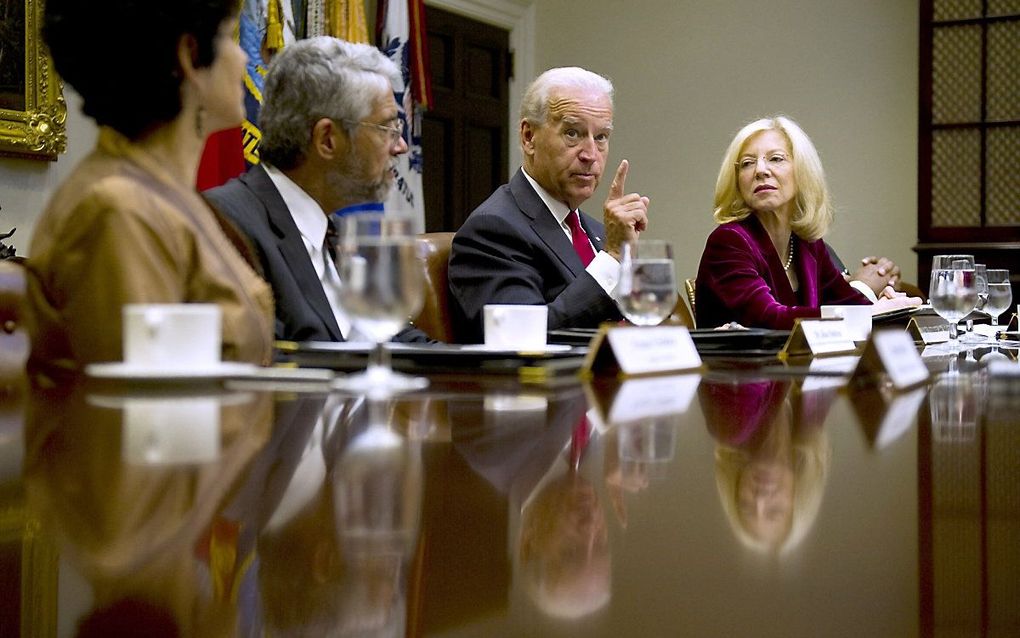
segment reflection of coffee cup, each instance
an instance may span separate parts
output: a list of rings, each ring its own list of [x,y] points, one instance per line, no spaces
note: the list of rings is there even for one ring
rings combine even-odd
[[[221,310],[216,304],[129,304],[123,308],[123,346],[125,364],[163,369],[200,369],[212,367],[220,363],[221,351]]]
[[[546,344],[547,319],[548,309],[543,305],[524,305],[490,304],[484,306],[484,325],[485,345],[494,348],[502,348],[515,350],[542,349]]]
[[[868,341],[872,328],[872,308],[868,305],[822,305],[821,310],[821,317],[826,318],[831,317],[842,318],[846,326],[846,334],[855,341]]]
[[[132,398],[124,403],[122,457],[128,464],[149,465],[159,465],[205,463],[217,460],[220,448],[220,401],[214,396],[201,397],[151,398]]]

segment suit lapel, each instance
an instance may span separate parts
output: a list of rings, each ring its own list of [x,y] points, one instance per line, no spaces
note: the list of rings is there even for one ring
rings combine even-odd
[[[519,169],[511,180],[510,189],[519,209],[530,219],[530,224],[539,239],[575,277],[585,272],[585,268],[566,235],[552,214]]]
[[[299,231],[282,197],[263,167],[259,166],[240,177],[265,205],[271,230],[277,239],[277,246],[284,260],[309,304],[326,327],[331,337],[339,342],[343,339],[334,315],[304,245]]]

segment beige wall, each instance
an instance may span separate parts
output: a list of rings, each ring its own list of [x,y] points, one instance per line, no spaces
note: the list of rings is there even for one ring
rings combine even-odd
[[[917,63],[918,3],[901,0],[773,0],[769,2],[704,2],[692,0],[538,0],[535,65],[539,71],[552,66],[581,65],[611,77],[617,89],[615,125],[608,174],[588,211],[598,213],[613,171],[623,157],[632,162],[628,188],[651,197],[649,235],[675,241],[679,274],[694,277],[706,237],[713,226],[711,213],[714,185],[723,151],[741,125],[761,115],[784,112],[796,119],[813,139],[822,156],[837,208],[837,221],[827,237],[846,261],[871,253],[885,254],[902,265],[906,279],[916,280],[916,261],[911,248],[916,240]]]
[[[846,260],[874,252],[890,256],[903,266],[907,279],[917,279],[912,246],[916,240],[917,5],[903,0],[853,0],[745,2],[701,2],[678,0],[536,0],[537,28],[533,35],[536,69],[577,63],[610,76],[617,87],[616,122],[609,173],[623,157],[633,163],[628,187],[652,197],[650,235],[675,241],[680,274],[694,276],[705,238],[713,226],[710,215],[713,185],[724,148],[739,126],[755,116],[782,111],[797,119],[815,140],[827,169],[837,208],[837,220],[829,238]],[[0,159],[0,232],[18,226],[13,244],[25,255],[33,222],[54,187],[94,143],[96,129],[78,113],[78,98],[69,90],[69,150],[55,163]],[[600,203],[605,197],[605,183],[592,203]],[[585,207],[597,215],[598,205]]]
[[[5,233],[16,226],[17,232],[7,243],[16,246],[18,255],[27,255],[30,238],[34,230],[36,217],[40,214],[52,192],[83,156],[91,150],[95,142],[97,130],[92,121],[80,114],[80,97],[65,85],[64,95],[68,105],[67,150],[56,162],[7,158],[0,158],[0,233]]]

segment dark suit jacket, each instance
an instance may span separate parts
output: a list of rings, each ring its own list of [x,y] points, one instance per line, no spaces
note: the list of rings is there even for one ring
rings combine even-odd
[[[204,196],[241,230],[253,244],[262,267],[264,276],[272,287],[276,303],[276,338],[293,341],[343,341],[340,330],[296,225],[282,197],[263,167],[257,164],[247,172],[223,185],[204,192]],[[409,342],[431,341],[422,331],[410,327],[397,335],[394,340]]]
[[[450,308],[460,341],[479,342],[483,340],[483,305],[492,303],[548,305],[548,328],[595,327],[605,320],[618,320],[622,317],[614,301],[585,270],[570,241],[522,172],[518,170],[509,183],[500,187],[468,217],[453,239],[449,270]],[[596,250],[601,249],[605,231],[601,223],[582,212],[580,219]]]
[[[753,214],[741,221],[723,224],[715,228],[708,238],[699,268],[696,286],[696,312],[698,325],[707,328],[735,321],[745,326],[778,329],[791,329],[797,317],[819,317],[821,305],[870,304],[868,299],[848,284],[834,265],[822,240],[796,242],[794,264],[799,281],[799,290],[794,292],[766,231]]]

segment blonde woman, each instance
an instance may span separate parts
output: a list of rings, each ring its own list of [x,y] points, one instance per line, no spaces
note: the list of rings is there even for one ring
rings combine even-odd
[[[740,129],[726,151],[716,184],[714,217],[719,226],[710,234],[703,253],[696,282],[697,298],[696,311],[698,326],[712,327],[734,322],[751,327],[789,329],[798,317],[819,317],[822,304],[870,304],[870,300],[848,284],[829,257],[823,238],[834,216],[821,162],[812,141],[795,122],[782,115],[757,120]],[[910,298],[887,287],[872,308],[875,313],[921,302],[917,298]]]

